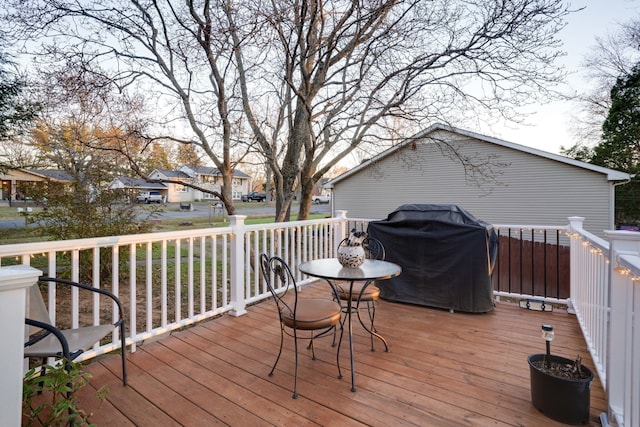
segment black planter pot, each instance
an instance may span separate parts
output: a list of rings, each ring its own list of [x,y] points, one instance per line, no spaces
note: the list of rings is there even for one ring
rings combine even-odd
[[[530,369],[531,395],[533,405],[547,417],[564,423],[577,425],[589,422],[590,412],[590,387],[594,376],[591,370],[583,366],[582,369],[588,374],[588,378],[576,380],[561,378],[553,376],[533,365],[533,362],[543,361],[546,354],[533,354],[528,357]],[[551,354],[549,361],[564,364],[574,364],[573,360]]]

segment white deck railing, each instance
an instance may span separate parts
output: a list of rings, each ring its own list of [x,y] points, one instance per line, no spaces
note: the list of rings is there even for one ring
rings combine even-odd
[[[107,288],[120,297],[127,308],[127,343],[133,353],[138,345],[148,339],[223,313],[243,315],[246,305],[266,298],[270,295],[261,280],[258,267],[260,254],[279,255],[293,265],[315,258],[332,256],[338,244],[350,228],[366,229],[368,219],[348,219],[345,212],[340,212],[337,218],[246,226],[243,216],[233,216],[229,227],[76,240],[7,245],[0,245],[0,266],[23,264],[37,268],[51,276],[65,276],[75,281],[87,278],[93,286]],[[570,242],[570,298],[560,300],[541,295],[509,291],[509,297],[540,298],[552,302],[566,302],[578,319],[600,378],[606,390],[610,408],[609,415],[618,425],[633,426],[640,424],[640,317],[640,232],[608,232],[609,242],[582,230],[582,218],[573,217],[568,226],[541,227],[521,226],[495,226],[499,229],[513,228],[530,230],[533,240],[547,241],[547,231],[552,229],[562,233],[560,240]],[[98,322],[101,316],[112,317],[98,298],[86,302],[76,290],[67,295],[51,284],[48,289],[48,303],[52,321],[74,327]],[[83,360],[121,347],[115,335],[110,342],[99,345],[83,356]],[[298,283],[305,284],[306,279],[296,271]],[[505,296],[504,292],[496,291],[496,296]]]
[[[270,295],[259,279],[258,269],[260,252],[280,256],[294,265],[310,259],[330,256],[345,235],[346,218],[342,212],[338,218],[258,225],[245,225],[243,216],[232,217],[230,226],[195,230],[8,245],[0,245],[0,266],[22,264],[41,269],[43,274],[55,277],[65,277],[111,291],[121,299],[126,310],[127,326],[127,342],[132,352],[136,350],[136,344],[179,328],[225,313],[240,315],[244,313],[246,305],[266,298]],[[50,282],[48,289],[48,307],[53,323],[61,326],[74,327],[99,323],[101,317],[111,319],[113,314],[106,313],[98,294],[87,302],[75,287],[69,295],[62,295],[63,289]],[[121,347],[118,337],[115,333],[110,342],[97,345],[93,350],[82,355],[78,360],[85,360]]]
[[[606,381],[609,299],[608,287],[609,279],[609,242],[602,239],[588,232],[582,228],[582,218],[570,218],[571,256],[571,273],[570,311],[576,314],[596,368],[604,386]]]
[[[607,232],[610,243],[610,262],[609,313],[606,373],[606,387],[610,417],[614,419],[618,426],[640,426],[640,259],[640,233],[621,231]]]
[[[570,221],[571,253],[571,291],[570,304],[577,317],[600,379],[607,394],[609,411],[608,416],[617,426],[640,426],[640,341],[640,246],[640,233],[627,231],[607,231],[608,242],[582,229],[583,217],[571,217]]]

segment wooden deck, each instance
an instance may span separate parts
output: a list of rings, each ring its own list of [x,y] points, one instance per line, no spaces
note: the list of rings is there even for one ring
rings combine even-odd
[[[558,310],[552,313],[532,312],[501,302],[493,312],[482,314],[451,313],[445,310],[381,301],[378,306],[376,324],[391,346],[388,354],[378,342],[374,353],[370,351],[369,338],[358,324],[354,324],[357,393],[351,392],[347,341],[343,342],[341,362],[344,378],[338,379],[331,339],[316,340],[317,361],[311,360],[306,349],[302,349],[297,400],[292,399],[293,349],[292,339],[287,337],[284,352],[274,376],[269,378],[268,373],[278,350],[279,330],[275,305],[269,301],[248,308],[249,314],[239,317],[223,316],[142,346],[128,356],[129,386],[124,388],[120,380],[119,355],[110,355],[89,364],[85,369],[93,375],[89,385],[80,390],[81,408],[90,409],[96,405],[95,389],[105,384],[110,390],[106,401],[90,420],[100,426],[168,426],[179,425],[198,426],[221,425],[250,426],[360,425],[383,426],[411,425],[426,426],[543,426],[562,425],[547,418],[535,409],[530,402],[528,354],[544,352],[544,343],[539,332],[541,323],[552,323],[557,334],[552,346],[553,353],[571,358],[582,354],[585,365],[594,368],[575,317]],[[601,382],[596,378],[591,389],[591,425],[600,425],[598,415],[607,409]],[[308,295],[327,295],[326,285],[317,284],[303,291]]]

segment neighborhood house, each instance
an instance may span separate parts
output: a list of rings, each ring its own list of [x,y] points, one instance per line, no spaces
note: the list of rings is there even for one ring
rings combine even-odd
[[[191,188],[185,184],[189,183],[213,191],[221,192],[222,186],[222,176],[217,168],[212,167],[183,165],[176,170],[155,169],[148,177],[152,180],[166,180],[179,181],[185,183],[167,182],[161,183],[148,181],[137,178],[118,177],[109,184],[109,189],[121,188],[136,191],[160,191],[166,202],[174,203],[212,200],[216,197],[209,193]],[[233,175],[232,190],[233,200],[240,200],[243,194],[248,194],[251,184],[251,177],[243,172],[236,170]]]
[[[222,176],[217,168],[212,167],[183,165],[176,170],[155,169],[148,177],[152,180],[168,180],[185,182],[184,184],[176,183],[151,182],[140,178],[126,177],[116,177],[108,184],[108,189],[126,189],[132,192],[132,197],[137,198],[142,194],[152,192],[160,192],[163,202],[170,202],[174,203],[207,200],[216,198],[212,194],[188,187],[187,183],[195,184],[199,187],[213,191],[221,192],[222,184]],[[0,203],[7,204],[29,198],[28,186],[44,182],[54,182],[64,184],[70,184],[74,178],[66,172],[57,170],[15,169],[0,175]],[[252,178],[244,172],[237,170],[233,174],[232,191],[233,200],[241,200],[242,196],[250,192]]]
[[[73,180],[72,176],[64,171],[36,169],[13,169],[0,174],[0,205],[7,205],[14,201],[28,200],[30,196],[28,187],[31,185],[38,185],[38,183],[51,182],[62,184],[68,184]]]
[[[452,204],[460,206],[477,218],[492,224],[526,224],[545,225],[566,223],[569,216],[581,216],[586,218],[584,228],[597,235],[603,236],[603,230],[614,229],[615,186],[630,182],[629,174],[441,124],[436,124],[330,181],[328,185],[333,191],[332,211],[346,210],[349,216],[383,219],[400,206],[407,204]]]

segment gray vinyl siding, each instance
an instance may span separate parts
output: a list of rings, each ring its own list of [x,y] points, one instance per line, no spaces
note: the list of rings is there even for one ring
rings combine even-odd
[[[343,180],[336,181],[333,191],[333,209],[338,210],[347,210],[349,217],[382,219],[402,204],[413,203],[457,204],[478,218],[492,224],[566,225],[570,216],[585,216],[585,228],[598,235],[614,226],[610,208],[612,187],[605,174],[488,142],[454,134],[447,134],[454,137],[452,141],[457,151],[480,162],[489,156],[503,166],[493,166],[492,171],[497,173],[496,181],[483,183],[478,186],[465,177],[464,168],[459,160],[450,158],[433,142],[418,142],[415,146],[407,145]]]

